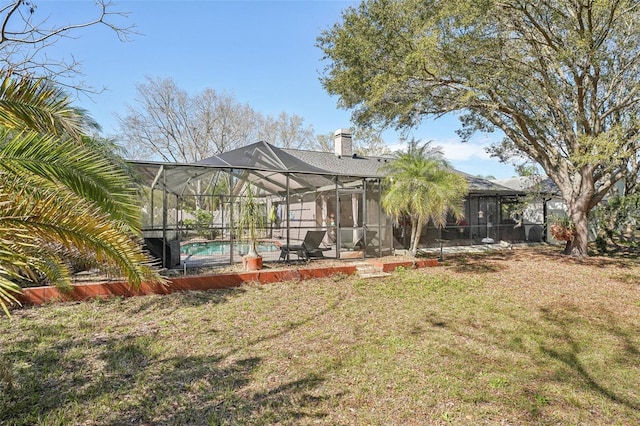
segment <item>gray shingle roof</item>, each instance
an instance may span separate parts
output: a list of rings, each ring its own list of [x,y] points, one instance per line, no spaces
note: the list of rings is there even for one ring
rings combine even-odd
[[[394,159],[390,157],[341,156],[336,156],[335,153],[289,149],[282,150],[301,160],[313,166],[341,176],[377,177],[382,178],[386,176],[382,168]],[[468,182],[470,192],[508,193],[511,194],[519,192],[510,188],[488,180],[473,176],[457,170],[453,170],[466,178]]]
[[[366,157],[357,155],[349,156],[338,156],[331,152],[312,151],[291,149],[283,149],[281,150],[299,159],[312,166],[323,170],[329,173],[342,176],[373,177],[384,177],[385,175],[380,169],[389,162],[392,158],[384,157]]]
[[[509,194],[516,195],[522,193],[522,191],[502,185],[494,181],[489,180],[481,178],[461,172],[456,170],[456,172],[464,176],[467,180],[469,187],[469,193],[479,193],[502,194]]]
[[[519,176],[507,179],[493,180],[491,181],[495,183],[519,191],[530,193],[535,192],[548,195],[559,195],[559,190],[555,183],[550,179],[546,177],[544,178],[537,176]]]
[[[278,148],[265,142],[261,141],[202,160],[194,165],[166,163],[166,168],[170,173],[166,186],[171,187],[174,192],[181,193],[188,181],[204,174],[214,172],[216,167],[236,169],[243,176],[253,176],[252,181],[260,181],[265,188],[269,187],[274,193],[281,192],[286,188],[285,173],[292,179],[291,186],[294,190],[306,187],[321,187],[330,184],[332,176],[359,178],[383,178],[387,175],[382,169],[394,159],[392,157],[356,156],[338,156],[331,152],[326,152]],[[507,194],[518,194],[524,191],[519,188],[505,186],[500,182],[483,179],[455,170],[467,179],[470,193]],[[149,163],[137,162],[137,166],[144,174],[145,180],[150,182],[157,178],[162,163]]]

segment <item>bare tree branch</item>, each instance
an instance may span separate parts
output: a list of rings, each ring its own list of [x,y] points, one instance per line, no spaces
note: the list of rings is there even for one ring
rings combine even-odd
[[[90,27],[102,26],[115,33],[120,41],[129,41],[131,36],[136,34],[135,25],[127,23],[122,24],[123,20],[128,18],[128,13],[115,10],[114,5],[110,0],[95,0],[95,16],[80,22],[61,24],[64,14],[41,17],[36,1],[12,0],[0,7],[0,68],[10,70],[14,75],[42,77],[51,80],[64,87],[84,93],[97,93],[103,90],[89,87],[76,80],[81,74],[81,62],[72,55],[68,57],[52,57],[47,53],[53,45],[65,38],[75,38],[78,31]]]
[[[168,161],[193,162],[254,142],[263,140],[277,146],[289,148],[306,148],[313,145],[315,138],[313,126],[304,126],[304,118],[282,112],[276,118],[258,113],[249,106],[238,101],[231,95],[207,88],[203,92],[191,95],[179,88],[172,79],[156,79],[147,77],[146,82],[137,85],[136,106],[128,106],[126,115],[118,117],[120,132],[120,138],[131,150],[130,154],[137,158],[148,158],[159,157]]]

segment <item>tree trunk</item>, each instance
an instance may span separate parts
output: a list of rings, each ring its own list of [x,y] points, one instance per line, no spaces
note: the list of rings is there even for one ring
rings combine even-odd
[[[589,237],[588,220],[589,213],[599,200],[601,196],[597,199],[594,198],[596,192],[593,177],[593,168],[585,166],[573,174],[568,176],[556,175],[556,180],[566,204],[567,208],[567,213],[573,224],[573,239],[567,242],[564,250],[564,254],[576,257],[588,257],[588,242]]]
[[[587,205],[576,202],[573,205],[569,206],[569,215],[573,222],[575,230],[575,235],[573,239],[567,242],[564,250],[564,254],[576,257],[588,257],[588,215],[589,211]]]
[[[409,243],[409,249],[410,253],[413,249],[415,236],[416,229],[416,225],[417,223],[415,218],[411,216],[410,221],[411,231]]]
[[[423,227],[423,221],[414,219],[412,221],[413,225],[412,230],[412,242],[410,250],[411,255],[415,257],[417,253],[419,243]]]
[[[196,193],[194,199],[195,197],[195,205],[196,211],[201,209],[203,205],[202,188],[201,184],[201,180],[198,179],[196,182]]]

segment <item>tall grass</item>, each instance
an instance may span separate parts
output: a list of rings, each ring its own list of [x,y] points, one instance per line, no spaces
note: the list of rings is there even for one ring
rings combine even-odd
[[[400,271],[385,279],[365,280],[356,277],[246,286],[237,289],[56,305],[15,311],[11,319],[0,321],[0,357],[11,369],[0,378],[0,423],[13,425],[54,424],[442,424],[640,424],[640,286],[628,276],[640,272],[637,263],[549,261],[546,254],[518,253],[452,260],[438,269]]]

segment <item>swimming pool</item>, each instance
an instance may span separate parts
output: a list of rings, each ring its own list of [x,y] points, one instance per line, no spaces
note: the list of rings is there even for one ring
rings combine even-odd
[[[209,241],[207,242],[195,242],[187,243],[181,246],[181,255],[188,256],[192,256],[196,255],[201,256],[226,255],[230,254],[230,241]],[[257,253],[266,252],[280,251],[280,247],[276,243],[270,242],[261,242],[257,244]],[[234,243],[234,254],[246,254],[248,251],[248,243]]]

